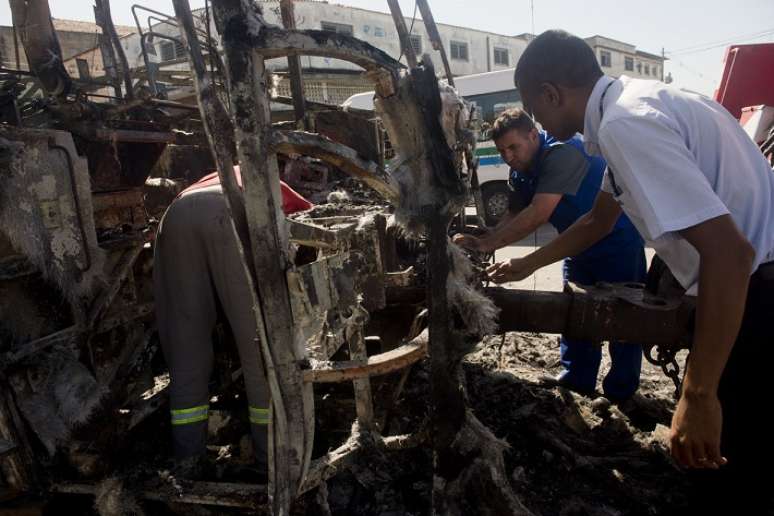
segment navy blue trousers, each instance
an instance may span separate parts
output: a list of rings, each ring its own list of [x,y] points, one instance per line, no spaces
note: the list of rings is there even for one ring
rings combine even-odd
[[[644,282],[646,275],[646,261],[643,246],[637,245],[619,249],[605,257],[594,259],[567,259],[564,263],[564,283],[569,281],[583,285],[593,285],[599,282],[619,283],[624,282]],[[600,343],[569,339],[563,336],[560,341],[561,361],[565,369],[560,378],[567,381],[573,388],[581,392],[591,393],[595,390],[602,352]],[[609,348],[612,364],[611,368],[603,381],[603,391],[605,396],[613,400],[623,400],[633,396],[639,385],[642,357],[642,349],[640,345],[628,343],[611,342]]]

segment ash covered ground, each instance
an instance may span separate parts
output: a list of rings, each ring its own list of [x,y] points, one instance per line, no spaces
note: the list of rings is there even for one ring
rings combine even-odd
[[[545,516],[623,516],[687,514],[687,478],[668,458],[667,444],[668,428],[674,404],[674,385],[660,370],[644,361],[640,392],[634,399],[620,406],[608,403],[600,396],[589,398],[559,387],[546,387],[539,382],[540,375],[560,372],[558,341],[555,335],[511,333],[485,338],[463,362],[470,405],[476,416],[511,447],[505,456],[506,471],[514,491],[534,514]],[[432,453],[430,443],[416,448],[400,451],[364,450],[352,467],[327,480],[325,498],[316,490],[303,497],[293,510],[296,516],[389,516],[430,514],[432,475]],[[126,468],[117,487],[107,482],[105,492],[110,494],[94,512],[93,499],[84,499],[78,507],[68,498],[68,514],[127,514],[134,479],[159,478],[159,486],[168,484],[162,471],[170,466],[160,444],[170,429],[160,421],[153,425],[157,440],[144,443],[148,449],[125,458]],[[329,393],[317,393],[318,430],[315,457],[340,445],[348,437],[348,422],[355,418],[350,385],[334,385]],[[423,361],[413,368],[404,389],[386,423],[386,435],[408,434],[421,427],[429,408],[429,362]],[[256,482],[249,471],[250,455],[246,424],[222,426],[209,441],[234,443],[226,447],[210,446],[216,468],[215,481]],[[172,507],[142,502],[143,514],[244,514],[242,510],[185,505]],[[374,380],[374,396],[378,407],[386,407],[399,377],[393,375]],[[239,413],[240,400],[227,400],[224,414]],[[609,358],[604,353],[602,373],[609,367]],[[141,456],[147,463],[138,469],[136,458]],[[110,510],[113,503],[123,507],[117,513]],[[377,410],[377,418],[385,417],[383,411]],[[249,468],[240,473],[239,463]]]
[[[658,368],[644,362],[640,391],[632,400],[619,406],[607,403],[601,396],[594,398],[582,396],[560,387],[547,387],[540,384],[539,375],[560,372],[558,341],[555,335],[511,333],[485,338],[464,362],[470,404],[477,417],[511,447],[506,457],[506,468],[514,491],[531,511],[539,515],[591,516],[686,514],[687,478],[670,462],[667,449],[668,429],[674,404],[674,385]],[[331,515],[359,514],[367,515],[429,514],[431,454],[427,447],[366,458],[352,471],[341,474],[328,482],[329,506]],[[416,365],[398,407],[401,415],[392,422],[389,433],[409,432],[419,424],[428,404],[428,364]],[[313,503],[307,506],[307,514],[327,514]],[[609,358],[605,352],[601,369],[604,374],[609,366]]]

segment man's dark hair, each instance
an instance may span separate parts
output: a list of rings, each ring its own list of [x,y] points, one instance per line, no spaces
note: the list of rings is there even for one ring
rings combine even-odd
[[[541,34],[528,44],[517,65],[514,78],[516,85],[522,90],[527,89],[531,91],[541,84],[547,82],[559,86],[571,88],[578,88],[594,84],[603,74],[593,50],[584,40],[563,30],[550,30]]]
[[[492,140],[497,140],[512,130],[517,130],[523,133],[531,131],[535,126],[533,119],[526,112],[519,108],[513,108],[503,112],[495,121],[491,133]]]

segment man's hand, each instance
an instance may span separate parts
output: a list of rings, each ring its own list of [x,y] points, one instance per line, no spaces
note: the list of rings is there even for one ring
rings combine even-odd
[[[518,281],[527,278],[536,271],[522,258],[514,258],[510,260],[496,263],[487,268],[487,273],[492,281],[499,284],[512,281]]]
[[[476,251],[480,251],[481,245],[480,239],[476,237],[471,235],[458,233],[453,236],[452,242],[461,247],[472,250]]]
[[[722,421],[722,409],[717,396],[694,396],[684,393],[678,404],[672,420],[670,436],[671,453],[676,462],[683,467],[699,469],[717,469],[728,461],[721,455],[720,444]]]

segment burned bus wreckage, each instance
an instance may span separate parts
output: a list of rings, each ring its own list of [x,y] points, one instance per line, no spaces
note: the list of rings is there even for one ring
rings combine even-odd
[[[602,285],[553,293],[486,288],[480,256],[468,255],[449,242],[450,227],[466,226],[465,207],[476,196],[475,115],[448,84],[439,82],[431,61],[415,55],[397,2],[389,0],[408,65],[351,36],[324,31],[293,29],[292,1],[281,2],[285,27],[267,25],[259,8],[248,0],[212,0],[203,23],[194,18],[186,0],[174,0],[175,15],[162,19],[178,28],[187,52],[198,106],[167,100],[152,66],[130,71],[113,27],[108,0],[98,0],[95,9],[106,73],[101,79],[74,79],[64,69],[46,0],[11,1],[13,18],[30,70],[2,70],[0,150],[0,489],[5,493],[104,495],[120,473],[138,498],[161,504],[185,504],[287,514],[296,500],[317,488],[324,498],[326,480],[357,462],[359,455],[422,446],[434,449],[433,505],[437,513],[463,514],[471,497],[490,505],[491,514],[529,514],[501,471],[504,445],[468,410],[460,361],[483,335],[515,331],[562,332],[584,338],[646,341],[665,371],[677,378],[673,354],[687,342],[691,305],[679,296],[659,297],[637,285]],[[151,279],[155,230],[165,209],[184,186],[218,169],[252,293],[257,337],[271,391],[270,472],[266,485],[223,474],[222,481],[184,481],[158,474],[168,435],[167,373],[158,349]],[[323,56],[355,62],[374,83],[376,113],[360,113],[303,101],[299,55]],[[226,326],[216,332],[216,370],[211,386],[214,432],[234,436],[236,458],[246,425],[224,400],[239,392],[240,367]],[[412,365],[424,359],[431,365],[428,417],[396,435],[388,423]],[[333,189],[351,191],[286,219],[281,212],[279,179],[322,200]],[[294,98],[274,99],[265,59],[288,58]],[[272,101],[294,104],[294,120],[278,120],[269,107]],[[245,188],[240,189],[231,171],[239,163]],[[422,0],[423,20],[432,27],[428,4]],[[387,141],[394,155],[386,164]]]

